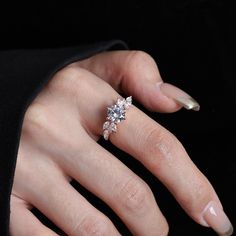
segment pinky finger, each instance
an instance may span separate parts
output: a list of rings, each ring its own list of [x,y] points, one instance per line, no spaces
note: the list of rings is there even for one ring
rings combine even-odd
[[[10,236],[32,236],[30,235],[39,236],[57,236],[57,234],[50,229],[48,228],[40,222],[26,206],[22,204],[15,203],[11,208],[10,225]]]

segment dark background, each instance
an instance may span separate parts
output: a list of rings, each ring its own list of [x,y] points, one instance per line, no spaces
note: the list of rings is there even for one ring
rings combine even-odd
[[[0,10],[0,49],[25,48],[53,48],[91,43],[104,40],[117,39],[123,40],[129,45],[130,49],[143,50],[152,55],[157,63],[163,79],[184,89],[197,99],[201,105],[200,113],[182,110],[174,114],[149,114],[176,135],[185,146],[192,159],[213,184],[224,206],[226,212],[235,226],[236,224],[235,194],[236,184],[235,134],[236,130],[235,119],[236,98],[235,63],[233,48],[234,44],[233,35],[235,28],[233,21],[233,4],[228,1],[187,0],[175,1],[165,0],[152,2],[144,1],[128,1],[124,2],[111,1],[77,1],[76,5],[65,1],[62,6],[57,3],[50,6],[33,4],[24,8],[23,6]],[[133,159],[101,140],[101,143],[114,153],[133,170],[141,176],[152,188],[161,209],[170,224],[170,235],[216,235],[210,230],[199,226],[187,216],[164,187],[149,173]],[[125,227],[113,213],[110,209],[76,183],[72,183],[90,200],[111,218],[123,235],[129,235]],[[33,211],[47,224],[52,225],[35,210]]]

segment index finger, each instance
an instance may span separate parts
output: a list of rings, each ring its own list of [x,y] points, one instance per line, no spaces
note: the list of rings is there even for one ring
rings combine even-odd
[[[188,94],[175,86],[167,83],[164,83],[159,72],[157,65],[152,57],[143,51],[113,51],[101,53],[92,57],[76,63],[75,64],[88,70],[107,82],[117,91],[121,91],[132,96],[150,110],[162,112],[173,112],[178,110],[183,107],[189,110],[193,110],[197,111],[201,108],[197,101]]]

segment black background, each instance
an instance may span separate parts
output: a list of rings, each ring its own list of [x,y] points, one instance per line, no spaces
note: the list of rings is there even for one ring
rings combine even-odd
[[[233,23],[233,5],[228,1],[210,1],[205,0],[187,1],[183,0],[179,1],[134,1],[123,2],[119,1],[78,1],[76,5],[65,1],[62,6],[57,3],[50,5],[38,5],[34,3],[30,6],[9,8],[6,12],[2,7],[0,19],[1,49],[24,48],[53,48],[91,43],[103,40],[122,39],[129,45],[130,49],[143,50],[152,55],[157,63],[163,79],[184,89],[197,99],[201,105],[200,113],[182,110],[174,114],[159,114],[146,112],[176,135],[185,146],[192,159],[213,184],[233,224],[236,225],[235,193],[236,181],[235,134],[236,130],[235,117],[236,98],[235,65],[233,46],[233,33],[235,25]],[[108,144],[101,141],[101,144],[105,146],[145,180],[151,186],[160,207],[170,224],[170,235],[216,235],[210,230],[199,226],[187,216],[164,187],[148,172],[131,158]],[[110,209],[76,183],[72,183],[90,200],[111,218],[123,235],[129,235],[125,227],[117,218]],[[52,225],[36,211],[33,211],[47,224]]]

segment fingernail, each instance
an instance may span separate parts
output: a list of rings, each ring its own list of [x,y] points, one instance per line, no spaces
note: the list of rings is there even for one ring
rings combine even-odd
[[[216,202],[212,201],[210,202],[209,202],[203,211],[202,216],[204,220],[208,225],[210,227],[215,231],[221,236],[231,236],[233,233],[233,227],[231,223],[223,210]]]
[[[164,95],[174,100],[180,105],[189,110],[199,111],[200,110],[200,106],[199,103],[188,94],[182,90],[178,88],[177,87],[167,83],[163,83],[160,85],[160,89]]]

